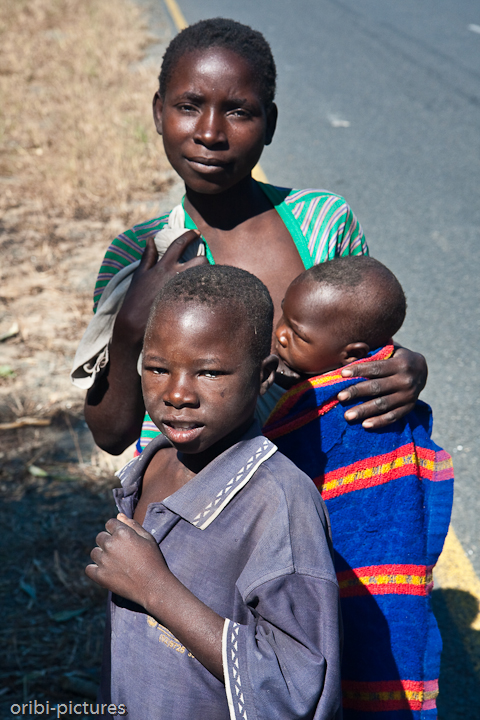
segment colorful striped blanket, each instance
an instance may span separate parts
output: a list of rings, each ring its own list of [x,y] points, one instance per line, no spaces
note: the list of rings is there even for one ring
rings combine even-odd
[[[449,523],[453,498],[453,471],[451,457],[431,440],[431,410],[422,401],[402,420],[379,431],[367,431],[359,423],[351,425],[344,420],[346,405],[338,403],[336,396],[344,388],[362,381],[358,378],[344,379],[338,369],[296,385],[280,399],[264,427],[263,433],[278,445],[279,449],[311,477],[321,493],[330,514],[344,625],[344,644],[342,674],[344,719],[376,718],[398,720],[436,717],[436,701],[440,663],[441,639],[431,607],[429,595],[433,586],[432,571],[442,549]],[[368,360],[388,358],[393,352],[393,346],[387,346],[370,354]]]

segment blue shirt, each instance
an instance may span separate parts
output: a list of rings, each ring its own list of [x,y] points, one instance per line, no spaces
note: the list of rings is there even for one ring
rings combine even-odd
[[[172,573],[203,602],[225,619],[222,647],[225,684],[218,680],[166,629],[140,607],[116,595],[111,598],[107,624],[111,653],[103,660],[101,701],[127,705],[129,720],[264,720],[323,719],[340,717],[340,657],[338,588],[331,556],[329,523],[323,501],[311,480],[277,450],[276,446],[262,435],[256,422],[240,442],[225,451],[180,489],[162,502],[149,504],[143,526],[155,537]],[[114,491],[119,510],[132,518],[146,467],[155,453],[170,445],[161,435],[119,473],[123,488]]]

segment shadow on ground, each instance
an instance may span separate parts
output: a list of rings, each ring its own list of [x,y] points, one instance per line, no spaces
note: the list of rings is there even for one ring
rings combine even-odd
[[[43,428],[22,428],[2,433],[3,456],[0,471],[0,605],[2,609],[0,672],[0,719],[12,718],[10,707],[15,703],[41,702],[95,701],[102,646],[106,593],[87,579],[83,572],[97,533],[102,530],[107,519],[116,513],[110,488],[118,484],[112,473],[93,464],[94,446],[82,417],[61,413],[53,418],[50,426]]]
[[[432,592],[432,604],[442,637],[443,645],[440,679],[440,692],[437,703],[439,720],[480,720],[480,632],[470,626],[477,616],[479,608],[477,598],[466,592],[453,589],[438,589]]]

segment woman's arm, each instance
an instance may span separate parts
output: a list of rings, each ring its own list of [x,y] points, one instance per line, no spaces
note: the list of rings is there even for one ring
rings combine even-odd
[[[401,418],[413,409],[414,405],[426,383],[428,370],[425,358],[420,354],[398,346],[393,356],[389,359],[345,367],[342,371],[342,377],[366,377],[370,379],[340,392],[337,397],[341,401],[347,401],[369,397],[375,398],[346,411],[345,418],[349,421],[355,421],[362,420],[363,427],[370,429],[377,429],[388,425]]]
[[[108,367],[87,394],[85,404],[85,418],[98,446],[112,454],[118,455],[139,437],[145,412],[137,366],[138,358],[142,348],[145,329],[150,309],[156,294],[171,277],[187,268],[209,262],[203,256],[181,264],[179,260],[189,243],[198,238],[198,232],[189,230],[174,241],[159,262],[153,238],[149,239],[139,266],[135,272],[133,278],[115,322],[109,353]]]

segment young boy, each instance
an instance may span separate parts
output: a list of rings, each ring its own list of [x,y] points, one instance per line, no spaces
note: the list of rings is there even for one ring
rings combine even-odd
[[[132,228],[115,239],[105,255],[94,292],[95,308],[108,283],[135,261],[142,259],[116,319],[111,339],[100,362],[96,356],[76,370],[87,375],[81,386],[91,385],[86,398],[85,416],[98,445],[116,455],[140,437],[139,451],[159,432],[145,412],[137,366],[149,310],[160,287],[170,278],[187,267],[207,262],[237,266],[253,273],[265,283],[273,299],[277,320],[280,315],[280,303],[290,282],[304,269],[337,256],[364,254],[368,251],[359,223],[343,198],[323,190],[294,191],[256,182],[251,176],[265,146],[272,142],[278,113],[274,101],[276,74],[275,65],[269,45],[261,34],[233,20],[217,18],[191,25],[174,38],[165,54],[153,106],[157,132],[162,135],[166,154],[173,168],[185,182],[186,194],[180,208]],[[391,422],[411,409],[427,378],[424,358],[401,348],[391,358],[364,367],[364,377],[375,377],[375,383],[364,383],[354,389],[357,395],[377,395],[377,400],[356,408],[357,416],[376,427]],[[153,239],[180,209],[187,232],[175,241],[159,262]],[[206,242],[206,256],[183,263],[179,261],[189,243],[198,239],[197,229]]]
[[[242,270],[225,266],[202,266],[178,275],[161,290],[153,305],[146,328],[142,374],[145,406],[162,434],[120,472],[122,489],[114,491],[120,515],[108,522],[91,555],[95,564],[87,566],[87,575],[112,592],[107,625],[107,651],[102,670],[101,700],[126,709],[131,720],[205,720],[290,720],[294,718],[335,718],[341,715],[340,684],[338,590],[329,547],[329,527],[322,499],[309,479],[264,438],[254,416],[257,395],[266,391],[274,376],[278,358],[270,354],[273,309],[268,290],[256,277]]]
[[[373,713],[392,719],[436,717],[441,640],[430,604],[432,569],[440,554],[448,528],[453,498],[453,471],[450,457],[431,440],[431,412],[428,406],[418,401],[413,411],[399,421],[377,432],[370,432],[361,425],[346,422],[352,407],[345,390],[360,380],[362,363],[367,359],[387,358],[394,352],[391,338],[403,324],[406,307],[405,296],[395,276],[372,257],[340,258],[303,272],[288,288],[283,304],[283,315],[276,328],[276,351],[280,359],[280,371],[288,384],[296,383],[281,399],[264,428],[264,434],[278,445],[279,449],[311,477],[324,498],[331,519],[335,565],[339,585],[344,629],[342,676],[344,718],[364,718]]]

